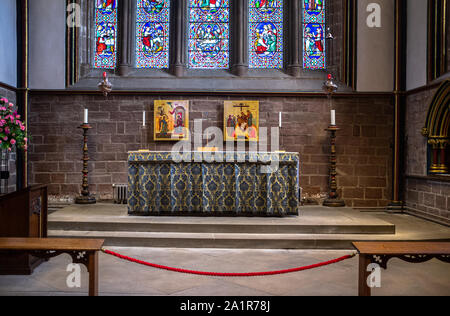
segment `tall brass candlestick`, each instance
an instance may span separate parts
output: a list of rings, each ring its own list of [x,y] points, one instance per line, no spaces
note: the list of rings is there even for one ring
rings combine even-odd
[[[329,186],[330,184],[329,193],[329,197],[324,201],[323,205],[329,207],[345,207],[345,202],[339,198],[337,191],[337,182],[336,178],[337,174],[336,167],[337,162],[336,149],[336,132],[340,129],[335,125],[330,125],[326,130],[330,132],[331,136],[331,143],[330,166],[330,173]]]
[[[83,156],[82,185],[81,195],[74,200],[76,204],[96,204],[96,198],[90,195],[89,189],[88,176],[88,161],[89,161],[87,141],[89,140],[87,136],[88,130],[92,128],[89,124],[85,123],[78,127],[79,128],[83,129],[84,142],[83,151]]]

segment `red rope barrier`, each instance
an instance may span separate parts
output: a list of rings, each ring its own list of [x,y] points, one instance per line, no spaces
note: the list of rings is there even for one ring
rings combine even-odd
[[[328,261],[306,266],[289,269],[274,271],[261,272],[239,273],[228,273],[210,272],[189,270],[165,266],[147,262],[119,254],[105,249],[101,249],[105,253],[117,257],[121,259],[151,267],[175,272],[208,276],[231,277],[247,277],[262,276],[291,273],[297,272],[320,267],[336,263],[353,257],[357,254],[343,256],[339,258]]]

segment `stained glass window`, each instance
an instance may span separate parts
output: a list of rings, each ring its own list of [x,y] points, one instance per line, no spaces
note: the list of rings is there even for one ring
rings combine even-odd
[[[229,68],[229,0],[190,0],[189,27],[189,43],[188,47],[189,63],[189,68],[200,69],[225,69]]]
[[[325,69],[326,65],[326,59],[324,34],[325,28],[325,0],[303,0],[303,67],[306,69]]]
[[[116,67],[116,50],[117,28],[117,4],[118,0],[95,0],[95,14],[96,36],[95,35],[96,43],[96,48],[94,60],[94,68],[100,68],[111,69]]]
[[[249,0],[249,68],[283,68],[283,0]]]
[[[136,68],[154,68],[156,69],[168,68],[169,64],[169,34],[170,0],[138,0],[137,5],[136,38]]]

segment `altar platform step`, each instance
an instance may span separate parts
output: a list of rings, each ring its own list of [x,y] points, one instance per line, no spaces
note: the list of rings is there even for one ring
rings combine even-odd
[[[129,232],[141,232],[146,233],[155,232],[160,233],[164,232],[169,233],[207,233],[264,234],[395,234],[395,225],[387,223],[346,225],[340,224],[321,224],[317,225],[309,224],[290,224],[273,222],[269,224],[253,223],[221,223],[217,222],[221,219],[216,218],[216,222],[209,220],[202,219],[202,223],[190,223],[190,221],[183,222],[183,220],[178,218],[173,218],[171,222],[164,222],[152,219],[153,220],[143,223],[139,223],[130,221],[116,222],[107,221],[103,222],[99,221],[49,221],[49,229],[62,231],[66,230],[70,231]]]
[[[132,247],[155,247],[178,248],[232,248],[265,249],[353,249],[352,242],[357,241],[393,241],[399,239],[393,235],[375,235],[353,234],[239,234],[227,233],[223,234],[195,233],[177,233],[137,232],[85,231],[58,231],[52,230],[49,237],[68,238],[97,238],[106,239],[105,246]],[[434,241],[438,240],[430,239]]]
[[[56,211],[49,215],[49,237],[76,238],[101,238],[106,240],[106,246],[141,247],[209,248],[295,249],[352,249],[351,241],[397,241],[404,240],[413,241],[450,239],[448,228],[403,214],[395,215],[382,212],[377,214],[361,212],[350,208],[328,208],[320,206],[306,206],[300,208],[300,215],[281,218],[239,217],[187,217],[157,216],[145,217],[127,216],[127,206],[105,203],[100,203],[93,205],[70,205]]]
[[[128,216],[126,206],[107,204],[99,204],[87,208],[83,208],[75,205],[67,207],[50,215],[48,229],[58,231],[86,231],[109,232],[161,233],[240,234],[395,234],[395,225],[360,212],[349,209],[337,209],[333,211],[319,207],[307,207],[300,209],[300,216],[290,216],[281,218],[265,217],[224,217],[190,216],[186,217],[176,216]]]

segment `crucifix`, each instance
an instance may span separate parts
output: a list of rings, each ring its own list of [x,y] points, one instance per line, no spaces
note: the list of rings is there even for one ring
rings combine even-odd
[[[251,106],[245,105],[242,103],[238,104],[240,105],[233,105],[234,108],[240,108],[241,113],[243,108],[248,108]]]

